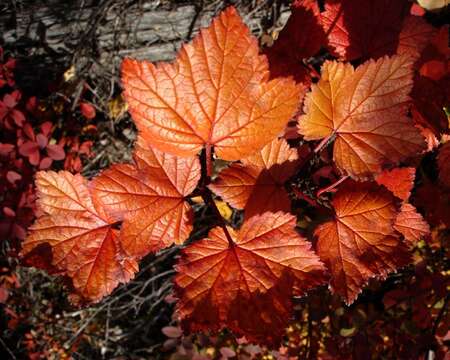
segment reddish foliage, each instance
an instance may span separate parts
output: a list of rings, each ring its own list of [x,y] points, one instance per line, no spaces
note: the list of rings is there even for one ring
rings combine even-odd
[[[297,297],[327,282],[328,268],[330,288],[348,304],[353,303],[372,278],[383,280],[409,263],[427,281],[443,281],[436,273],[420,272],[420,264],[410,250],[439,248],[440,225],[448,225],[450,189],[436,187],[438,180],[420,164],[428,147],[429,152],[449,126],[443,108],[449,96],[436,86],[447,81],[446,66],[433,71],[431,61],[446,62],[448,54],[442,35],[420,18],[409,16],[410,1],[373,0],[363,4],[355,0],[325,1],[325,12],[320,13],[315,1],[295,1],[291,18],[272,48],[266,50],[270,65],[234,8],[226,9],[189,44],[183,46],[173,64],[125,59],[122,66],[124,95],[140,134],[131,164],[115,164],[90,181],[67,172],[40,172],[37,178],[40,214],[22,247],[28,265],[45,267],[70,278],[78,301],[97,301],[111,292],[118,283],[129,281],[137,270],[137,263],[144,255],[187,240],[194,224],[188,198],[201,196],[217,223],[206,238],[187,244],[176,267],[175,288],[179,299],[175,311],[187,331],[229,329],[254,341],[273,344],[280,341]],[[15,110],[21,94],[13,93],[1,103],[4,128],[15,128],[24,140],[15,144],[3,140],[0,152],[5,157],[17,152],[31,163],[38,164],[43,152],[55,160],[63,156],[49,145],[51,127],[29,128]],[[307,334],[308,357],[339,358],[361,357],[369,343],[363,332],[349,325],[358,315],[363,298],[352,315],[342,320],[339,335],[324,339],[325,351]],[[277,137],[300,111],[303,91],[309,84],[309,74],[304,73],[307,58],[316,54],[326,39],[333,53],[346,60],[362,60],[359,66],[330,59],[323,63],[319,81],[310,87],[298,125],[301,138],[289,136],[293,144],[303,143],[298,151]],[[442,286],[425,284],[421,287],[435,290],[432,297],[418,291],[414,294],[427,305],[415,304],[412,313],[417,327],[432,327],[432,312],[427,310],[430,303],[442,299]],[[237,221],[223,219],[213,196],[218,195],[235,208],[244,210],[245,220],[239,230]],[[335,296],[325,304],[322,317],[308,319],[309,324],[335,316],[340,303]],[[306,200],[307,206],[294,208],[292,216],[287,184],[292,176],[298,200]],[[446,144],[438,155],[439,181],[447,186]],[[375,347],[384,347],[379,324],[375,317],[368,326]],[[385,295],[385,309],[395,308],[409,290]],[[10,168],[4,175],[11,187],[22,181],[23,173]],[[79,152],[90,152],[87,143],[61,140],[60,146],[73,145]],[[234,162],[216,176],[217,158]],[[6,202],[2,213],[9,218],[17,216],[17,210]],[[317,236],[306,239],[295,231],[296,220],[302,229]],[[411,354],[405,338],[396,354]],[[404,336],[392,325],[385,331],[396,338]],[[426,334],[436,342],[437,326]],[[236,353],[226,347],[221,353],[225,358]],[[420,188],[413,190],[417,166]],[[179,338],[180,332],[166,329],[167,335]],[[86,117],[93,117],[92,109],[81,108]],[[301,85],[278,75],[293,76]],[[307,141],[322,140],[313,149]],[[306,299],[310,309],[320,305]],[[334,140],[332,155],[326,145]],[[366,324],[371,309],[365,309]],[[332,220],[324,220],[333,210]],[[80,167],[71,161],[66,166]]]
[[[360,1],[356,0],[327,0],[325,4],[325,11],[321,16],[323,26],[328,36],[328,43],[331,50],[341,58],[345,60],[352,60],[360,58],[364,60],[371,58],[377,59],[385,55],[393,55],[396,51],[399,41],[399,36],[401,32],[404,19],[408,13],[410,4],[407,0],[389,1],[391,0],[373,0],[366,2],[362,7]]]
[[[268,144],[258,153],[242,160],[242,164],[235,163],[220,173],[218,179],[208,187],[232,206],[238,209],[245,209],[245,213],[246,217],[250,217],[255,214],[270,211],[274,212],[279,211],[290,212],[290,200],[284,186],[285,182],[294,174],[298,165],[296,149],[290,149],[286,141],[275,139],[272,143]]]
[[[160,64],[156,66],[149,62],[126,59],[122,65],[122,78],[125,90],[124,94],[137,127],[145,138],[152,138],[153,146],[180,156],[193,156],[204,146],[213,146],[217,155],[226,160],[237,160],[252,153],[268,143],[283,130],[286,123],[295,112],[303,89],[289,79],[279,78],[268,81],[268,66],[266,57],[258,55],[258,45],[256,39],[250,36],[248,30],[233,7],[226,10],[190,44],[184,46],[173,64]],[[265,126],[270,121],[271,127]],[[161,87],[161,82],[167,85]]]
[[[308,140],[312,140],[335,136],[334,149],[334,160],[341,171],[357,179],[369,178],[381,171],[383,166],[394,165],[407,158],[415,155],[425,149],[425,142],[418,129],[414,127],[412,122],[406,115],[405,103],[409,100],[408,94],[412,86],[412,68],[411,59],[406,55],[390,57],[384,57],[375,62],[369,61],[355,69],[349,64],[328,61],[323,65],[321,81],[312,86],[312,90],[305,99],[305,115],[299,119],[299,132]]]
[[[398,214],[398,210],[394,197],[387,191],[371,183],[355,183],[349,180],[335,195],[332,203],[336,214],[334,220],[321,225],[316,231],[318,238],[318,253],[332,273],[332,278],[331,282],[332,290],[342,296],[348,305],[353,303],[365,283],[372,277],[378,277],[385,278],[387,274],[408,263],[410,259],[406,247],[394,229],[393,224]]]
[[[33,178],[36,171],[62,165],[61,161],[66,159],[66,144],[79,140],[78,126],[73,127],[74,133],[67,136],[63,136],[55,124],[56,118],[48,113],[42,113],[39,109],[39,101],[34,97],[27,98],[16,86],[14,79],[15,60],[11,58],[0,63],[0,89],[3,95],[0,105],[0,156],[2,163],[0,170],[0,206],[5,217],[0,220],[0,237],[11,240],[13,248],[19,247],[17,241],[25,238],[26,232],[34,217],[35,212]],[[81,163],[80,154],[91,156],[90,143],[83,142],[84,152],[72,148],[68,149],[72,157],[80,162],[80,166],[74,170],[81,171]],[[1,59],[4,51],[0,51]],[[69,165],[68,169],[73,170]]]
[[[415,172],[415,168],[393,168],[395,169],[383,171],[376,178],[376,182],[379,184],[385,186],[389,190],[396,196],[404,201],[408,199],[414,186]]]
[[[310,77],[310,72],[304,61],[318,53],[321,47],[325,45],[326,41],[325,33],[320,23],[319,13],[319,8],[317,2],[313,0],[297,0],[292,5],[292,13],[287,23],[280,33],[272,47],[268,48],[265,52],[268,58],[272,78],[273,77],[293,75],[295,80],[308,86],[311,82]]]
[[[238,233],[229,227],[226,234],[222,228],[213,229],[208,238],[186,248],[182,262],[177,266],[178,274],[175,280],[179,296],[178,311],[185,325],[189,330],[228,327],[244,335],[257,338],[262,336],[271,341],[281,336],[285,325],[289,317],[290,309],[289,300],[292,294],[301,295],[307,290],[324,282],[324,267],[312,250],[309,244],[294,231],[295,217],[289,214],[277,213],[265,213],[261,215],[255,215],[245,222]],[[275,297],[270,295],[285,295]]]

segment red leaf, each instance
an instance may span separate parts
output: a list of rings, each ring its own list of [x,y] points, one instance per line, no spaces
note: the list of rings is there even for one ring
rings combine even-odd
[[[80,109],[82,114],[86,119],[91,120],[96,117],[96,111],[94,107],[90,104],[85,102],[81,102],[80,105]]]
[[[447,73],[447,65],[444,61],[436,60],[431,60],[426,62],[421,66],[420,71],[420,75],[432,79],[430,80],[438,81],[444,77]]]
[[[4,208],[3,206],[3,212],[5,216],[13,218],[17,215],[16,214],[14,210],[10,208],[5,206]]]
[[[48,121],[40,125],[42,134],[48,138],[52,130],[53,126],[52,122]]]
[[[324,282],[325,278],[323,265],[311,249],[310,244],[298,235],[294,229],[296,221],[295,216],[279,212],[256,215],[247,220],[238,232],[228,227],[229,239],[221,228],[212,229],[208,238],[188,246],[183,252],[183,256],[177,267],[178,274],[175,279],[176,289],[180,299],[177,305],[177,311],[183,320],[183,326],[192,331],[206,328],[217,330],[225,326],[230,327],[235,332],[248,335],[249,330],[257,332],[249,335],[259,337],[271,329],[273,337],[279,337],[282,323],[288,320],[289,300],[292,294],[301,295],[307,290]],[[284,291],[284,297],[264,296],[271,291]]]
[[[297,109],[302,89],[290,79],[279,78],[269,81],[267,57],[258,55],[258,44],[256,39],[251,35],[234,8],[230,7],[223,12],[189,44],[183,46],[173,64],[163,63],[155,65],[147,61],[140,61],[125,59],[122,65],[122,81],[125,89],[124,96],[128,103],[131,115],[140,133],[152,146],[179,156],[191,156],[196,154],[205,146],[214,146],[215,153],[221,158],[227,160],[237,160],[253,153],[268,143],[280,133]]]
[[[419,241],[425,237],[430,236],[430,230],[429,225],[425,221],[422,216],[418,213],[415,207],[409,204],[402,204],[401,211],[396,218],[394,228],[399,232],[404,235],[406,241],[408,245],[413,246]]]
[[[11,111],[11,116],[15,123],[18,127],[22,127],[26,120],[24,115],[20,110],[14,109],[12,110]]]
[[[293,76],[296,81],[307,85],[311,82],[307,69],[303,64],[303,60],[314,56],[326,42],[325,33],[320,23],[320,12],[316,0],[297,0],[292,5],[291,14],[286,24],[275,41],[272,47],[268,48],[265,52],[268,58],[272,77],[283,76]]]
[[[405,201],[409,198],[412,189],[414,185],[415,176],[416,168],[395,168],[393,169],[384,171],[377,176],[376,181],[378,184],[383,185],[389,190],[396,196],[401,199]]]
[[[152,149],[140,138],[134,154],[135,165],[121,164],[113,166],[94,179],[92,189],[95,205],[105,210],[108,215],[118,220],[124,220],[122,227],[122,242],[125,253],[135,257],[141,257],[176,243],[181,245],[187,238],[192,228],[192,215],[190,206],[186,203],[184,197],[190,194],[195,188],[200,178],[200,165],[197,158],[180,158]]]
[[[404,18],[408,14],[410,5],[407,0],[376,0],[368,1],[363,4],[358,0],[327,0],[325,6],[325,11],[322,15],[322,23],[328,36],[329,47],[341,58],[345,60],[353,60],[359,58],[366,60],[370,58],[376,59],[386,55],[393,55],[396,51]]]
[[[416,76],[411,96],[414,102],[415,110],[422,116],[418,119],[424,122],[419,125],[432,129],[437,136],[449,132],[449,122],[446,114],[443,108],[450,104],[450,76],[444,77],[438,81],[433,81],[432,79],[422,76]]]
[[[441,186],[432,183],[428,180],[426,178],[424,182],[417,190],[414,199],[414,205],[423,210],[424,216],[429,223],[434,226],[445,224],[445,226],[450,227],[450,193]]]
[[[422,52],[429,43],[431,39],[435,36],[436,32],[435,28],[427,23],[423,18],[415,16],[407,16],[403,23],[402,29],[399,35],[397,54],[408,54],[416,60],[419,59]]]
[[[63,148],[61,145],[57,145],[56,144],[52,145],[47,145],[46,149],[47,151],[48,156],[52,159],[57,161],[58,160],[63,160],[65,157],[66,156]]]
[[[39,145],[35,142],[34,142],[28,141],[30,142],[26,142],[19,146],[19,152],[22,156],[29,157],[33,155],[34,153],[39,152]]]
[[[318,237],[317,250],[320,257],[331,271],[331,288],[333,292],[342,296],[347,304],[353,303],[364,286],[371,277],[385,278],[387,274],[410,262],[410,256],[406,247],[394,229],[393,224],[398,214],[394,197],[385,189],[372,183],[357,183],[349,180],[338,191],[334,197],[332,203],[336,214],[334,219],[319,226],[315,233]]]
[[[167,326],[165,327],[164,327],[160,330],[164,333],[163,334],[170,338],[179,338],[182,336],[182,332],[181,328],[172,326]]]
[[[41,170],[45,170],[51,167],[53,160],[49,157],[45,157],[40,161],[39,168]]]
[[[14,171],[8,171],[6,175],[7,180],[12,184],[14,184],[16,181],[20,181],[22,178],[22,176],[16,172]]]
[[[450,142],[444,144],[439,151],[439,153],[437,159],[438,166],[439,170],[439,179],[442,184],[449,188],[450,188]]]
[[[298,164],[297,160],[298,158],[296,149],[290,149],[286,141],[282,139],[275,139],[256,154],[242,160],[242,164],[234,164],[220,173],[218,179],[208,187],[232,206],[238,209],[245,209],[245,216],[249,217],[255,214],[270,211],[274,212],[279,211],[289,212],[291,206],[289,197],[284,187],[284,183],[295,173]]]
[[[25,256],[38,246],[42,244],[50,244],[52,256],[52,265],[62,273],[71,278],[76,294],[89,301],[97,301],[111,292],[119,283],[129,281],[138,269],[137,264],[134,260],[124,259],[118,235],[118,230],[113,229],[114,222],[95,209],[90,196],[86,180],[79,175],[72,175],[67,172],[38,172],[36,180],[39,196],[38,205],[47,215],[42,216],[32,225],[28,236],[23,245],[22,256]],[[38,266],[42,263],[35,259],[36,263],[30,264]]]
[[[0,155],[2,156],[6,156],[10,154],[14,149],[14,145],[5,143],[0,143]]]
[[[48,142],[48,138],[44,135],[40,133],[36,137],[36,141],[41,149],[43,149],[47,146]]]

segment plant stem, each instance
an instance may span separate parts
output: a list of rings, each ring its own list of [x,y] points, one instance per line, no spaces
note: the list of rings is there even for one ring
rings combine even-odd
[[[219,220],[219,224],[222,229],[223,230],[226,237],[231,248],[235,244],[228,230],[226,223],[219,210],[213,198],[211,191],[207,188],[206,187],[202,194],[202,197],[205,203],[209,205],[213,210],[216,216]]]
[[[200,194],[198,194],[202,197],[205,204],[211,207],[214,213],[219,221],[219,226],[222,228],[230,246],[230,247],[234,247],[234,242],[228,230],[226,222],[222,216],[214,200],[212,193],[208,187],[211,181],[211,177],[213,168],[213,164],[212,151],[211,145],[207,144],[205,147],[204,152],[202,152],[201,160],[203,181],[201,182],[201,186],[199,190]]]
[[[335,189],[336,187],[349,178],[349,176],[344,176],[338,180],[327,187],[323,189],[321,189],[317,192],[316,196],[319,197],[324,193],[329,192]]]
[[[320,152],[324,146],[326,146],[331,138],[334,134],[335,133],[331,133],[331,134],[324,138],[322,140],[318,145],[314,148],[313,153],[316,154]]]
[[[205,148],[206,167],[206,174],[210,181],[212,174],[213,170],[212,153],[212,149],[210,144],[207,144]]]

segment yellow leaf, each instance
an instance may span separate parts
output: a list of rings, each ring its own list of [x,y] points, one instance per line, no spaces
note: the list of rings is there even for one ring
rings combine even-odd
[[[128,108],[127,103],[125,103],[121,95],[120,95],[115,98],[109,101],[108,104],[109,114],[110,118],[114,119],[114,120],[119,118],[123,116],[126,112]]]
[[[203,198],[200,196],[194,196],[196,197],[192,197],[191,199],[194,203],[199,204],[203,204],[204,202]]]
[[[449,0],[418,0],[419,5],[427,10],[431,11],[440,9],[448,5],[450,2]]]
[[[69,69],[65,71],[63,77],[64,75],[64,81],[67,82],[74,78],[76,73],[76,71],[74,65],[72,65]]]
[[[229,221],[231,218],[233,212],[226,202],[219,200],[215,200],[216,205],[221,215],[225,220]]]

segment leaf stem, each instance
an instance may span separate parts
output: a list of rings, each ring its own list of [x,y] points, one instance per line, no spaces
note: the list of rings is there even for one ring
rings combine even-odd
[[[332,133],[326,137],[315,147],[313,151],[315,154],[319,153],[322,149],[322,148],[326,146],[330,140],[334,135],[334,133]]]
[[[316,195],[318,197],[327,192],[330,192],[336,188],[336,187],[349,178],[349,176],[344,176],[338,180],[327,187],[319,190]]]
[[[207,144],[205,148],[206,167],[206,174],[210,181],[212,174],[213,170],[212,153],[212,148],[210,144]]]
[[[222,216],[215,202],[211,190],[207,187],[210,183],[213,170],[212,148],[210,144],[207,144],[204,149],[201,156],[202,173],[203,179],[199,190],[200,194],[198,194],[202,197],[205,204],[211,207],[215,215],[219,221],[219,226],[222,228],[230,246],[232,248],[235,244],[228,230],[226,221]]]
[[[226,237],[231,248],[235,245],[235,244],[228,230],[226,223],[219,210],[213,198],[211,191],[207,188],[204,189],[206,190],[202,192],[202,197],[205,203],[209,205],[213,210],[216,216],[219,220],[219,224],[222,229],[223,230]]]

